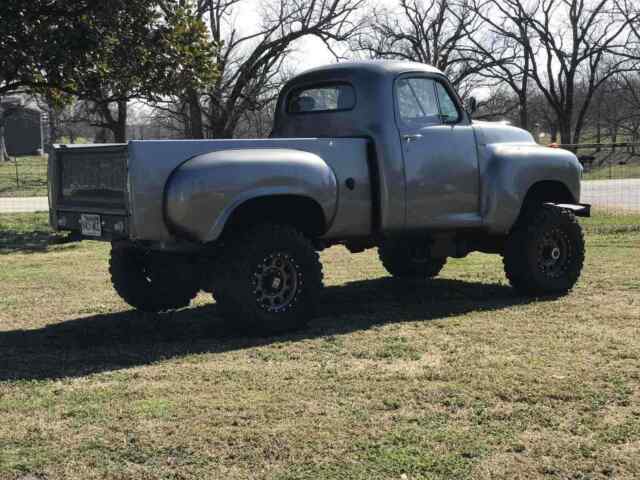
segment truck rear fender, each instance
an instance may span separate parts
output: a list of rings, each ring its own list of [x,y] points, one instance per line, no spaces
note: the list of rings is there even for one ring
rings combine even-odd
[[[580,198],[580,181],[582,168],[574,154],[565,150],[552,149],[535,144],[512,144],[505,143],[481,146],[481,201],[482,217],[488,231],[493,234],[503,234],[508,232],[516,222],[520,215],[524,205],[532,201],[543,202],[578,203]]]
[[[185,162],[176,169],[168,180],[165,190],[165,219],[174,235],[205,243],[217,240],[230,222],[236,226],[249,218],[253,221],[279,221],[283,223],[299,223],[298,228],[310,230],[309,234],[321,234],[329,228],[336,213],[338,198],[337,180],[333,170],[318,156],[308,152],[290,149],[254,149],[223,150],[196,156]]]

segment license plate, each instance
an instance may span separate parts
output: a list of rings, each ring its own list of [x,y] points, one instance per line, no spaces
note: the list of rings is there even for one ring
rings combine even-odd
[[[100,237],[102,235],[101,220],[100,215],[94,214],[81,214],[79,222],[81,227],[81,233],[86,236]]]

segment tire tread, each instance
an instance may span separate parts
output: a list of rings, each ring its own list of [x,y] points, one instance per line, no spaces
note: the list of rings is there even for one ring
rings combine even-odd
[[[219,276],[215,290],[215,298],[221,313],[248,333],[257,333],[278,334],[306,327],[309,319],[316,315],[319,302],[319,295],[323,285],[322,265],[318,254],[310,240],[292,226],[276,224],[262,224],[235,235],[228,243],[220,257]],[[293,251],[298,259],[302,258],[306,267],[303,274],[306,287],[302,294],[304,298],[298,308],[293,308],[283,314],[271,314],[259,308],[248,294],[245,283],[252,273],[251,259],[264,254],[269,250],[275,251],[284,248]],[[276,315],[280,315],[275,323]]]
[[[563,294],[571,290],[579,278],[584,262],[585,255],[584,236],[582,229],[574,214],[569,210],[540,206],[529,211],[517,224],[507,238],[503,259],[504,270],[509,283],[519,292],[526,295]],[[536,277],[528,264],[529,260],[526,254],[526,246],[539,230],[548,224],[562,225],[574,241],[576,260],[570,269],[562,286],[553,286],[542,282]]]

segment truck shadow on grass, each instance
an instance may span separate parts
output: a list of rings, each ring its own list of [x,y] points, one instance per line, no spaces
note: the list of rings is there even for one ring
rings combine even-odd
[[[35,253],[48,251],[49,246],[67,244],[65,248],[77,248],[78,244],[72,242],[73,240],[69,237],[45,231],[34,230],[26,232],[0,228],[0,255],[14,253]]]
[[[288,342],[344,334],[391,323],[443,319],[481,311],[498,311],[530,301],[516,296],[512,289],[504,285],[444,279],[437,279],[425,284],[381,278],[377,279],[351,282],[344,285],[327,287],[324,292],[320,316],[302,331],[278,337],[251,337],[234,329],[230,322],[220,318],[216,305],[212,304],[159,315],[128,311],[77,318],[39,329],[0,332],[0,380],[29,380],[77,377],[141,365],[197,353],[216,353],[249,348],[283,342]]]

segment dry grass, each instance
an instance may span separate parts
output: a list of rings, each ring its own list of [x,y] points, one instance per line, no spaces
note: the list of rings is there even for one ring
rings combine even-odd
[[[520,300],[506,285],[499,258],[478,254],[448,263],[441,278],[426,285],[394,281],[386,277],[373,252],[351,255],[337,247],[323,253],[327,286],[321,314],[305,332],[281,338],[239,338],[219,319],[215,305],[203,294],[191,308],[173,314],[154,316],[131,312],[111,290],[106,271],[107,247],[98,243],[49,245],[44,216],[0,216],[0,389],[0,479],[32,474],[49,479],[247,479],[432,479],[640,478],[640,231],[633,216],[622,229],[619,221],[588,221],[588,261],[580,285],[568,297],[535,301]]]

